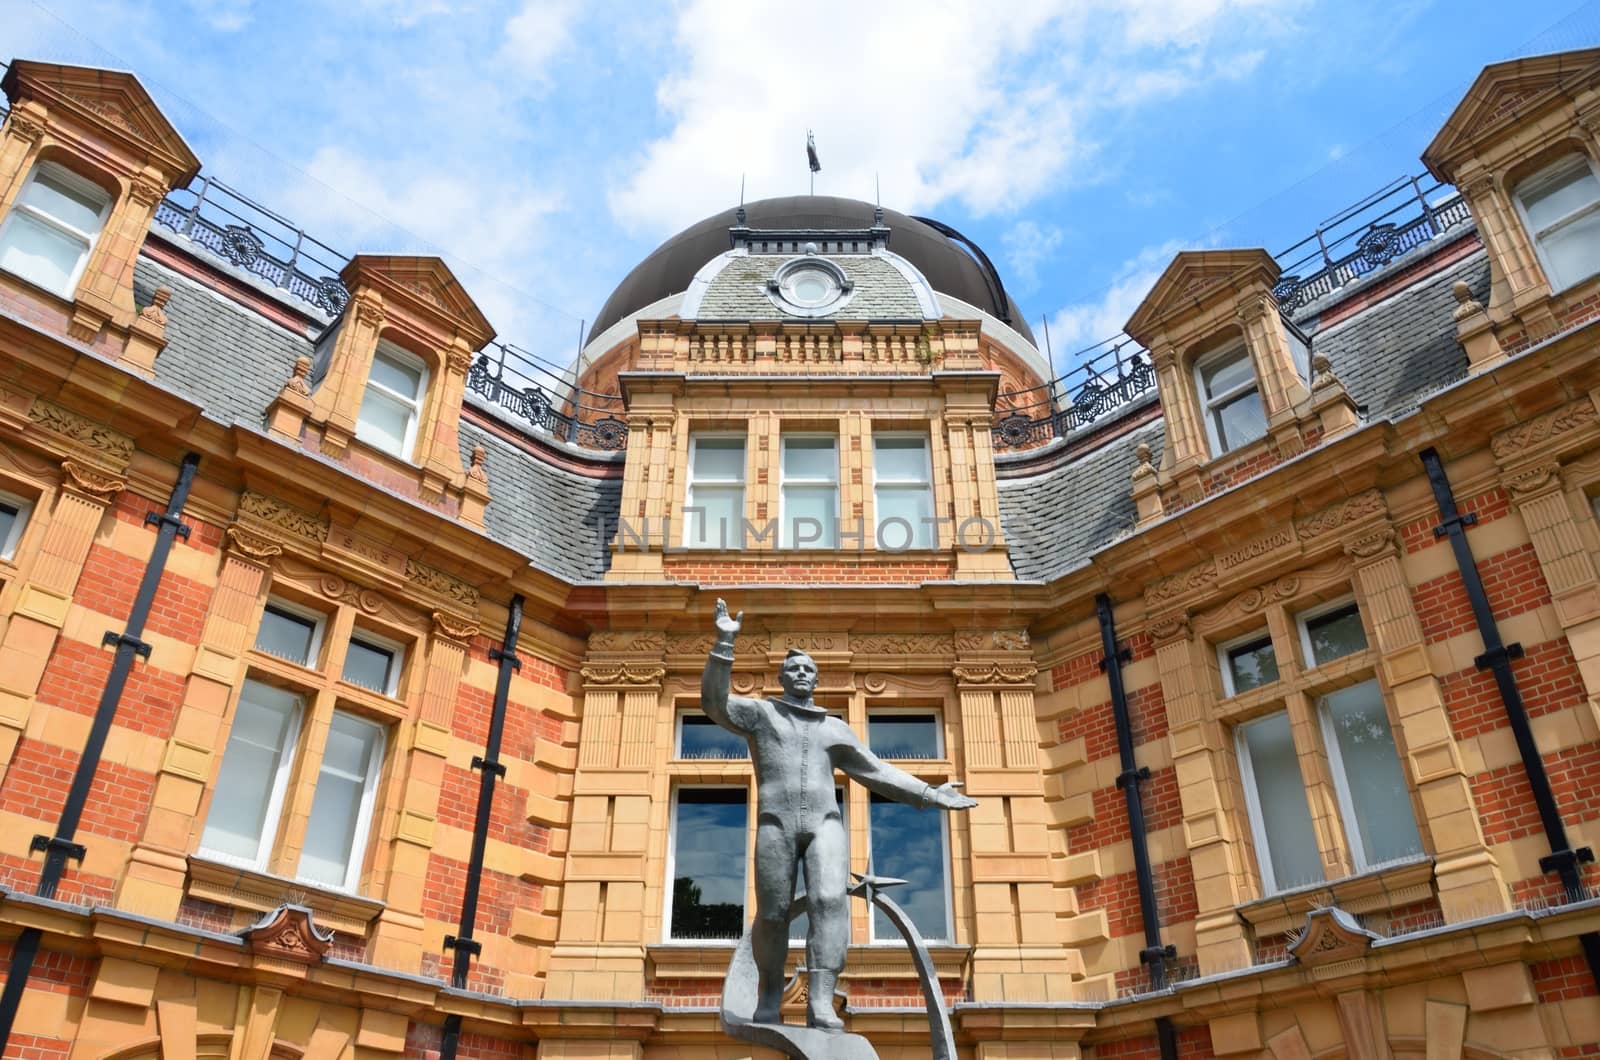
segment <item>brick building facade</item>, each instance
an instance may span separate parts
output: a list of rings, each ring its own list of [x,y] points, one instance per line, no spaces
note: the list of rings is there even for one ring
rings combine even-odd
[[[613,294],[562,390],[520,379],[493,326],[438,259],[360,254],[320,273],[235,212],[132,75],[19,61],[7,69],[0,167],[0,942],[8,964],[6,1057],[520,1057],[625,1060],[750,1056],[717,1030],[720,977],[750,908],[751,766],[696,710],[716,597],[749,616],[735,649],[734,691],[773,695],[785,649],[806,647],[823,673],[816,698],[884,756],[931,784],[959,778],[980,805],[945,822],[840,783],[853,869],[907,877],[904,901],[929,945],[965,1058],[1600,1056],[1600,902],[1590,847],[1600,841],[1600,237],[1600,50],[1487,67],[1423,157],[1438,186],[1411,221],[1366,224],[1353,254],[1290,277],[1262,250],[1179,253],[1128,324],[1129,341],[1065,394],[985,256],[944,225],[841,199],[769,200],[706,220],[651,255]],[[840,1008],[885,1058],[928,1055],[914,968],[885,925],[857,905]]]

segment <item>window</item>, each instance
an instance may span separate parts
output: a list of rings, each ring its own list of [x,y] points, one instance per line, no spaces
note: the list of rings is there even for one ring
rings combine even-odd
[[[111,207],[111,197],[97,185],[60,166],[47,162],[36,165],[0,228],[0,268],[65,298],[72,298],[90,252]]]
[[[873,440],[876,527],[875,540],[878,548],[894,550],[933,548],[933,496],[927,436],[875,433]]]
[[[1264,436],[1266,432],[1266,419],[1250,356],[1246,347],[1241,342],[1200,358],[1195,362],[1194,373],[1203,409],[1203,416],[1213,455],[1220,455]]]
[[[255,643],[255,649],[306,667],[316,666],[324,617],[315,612],[274,599],[266,605]]]
[[[1393,735],[1378,683],[1370,680],[1323,697],[1319,705],[1320,720],[1348,840],[1357,869],[1363,870],[1422,853],[1422,846]]]
[[[931,713],[876,712],[868,716],[868,744],[873,753],[884,759],[938,760],[943,758],[941,734],[938,715]]]
[[[31,503],[19,497],[5,493],[0,493],[0,560],[9,560],[13,558],[31,511]]]
[[[682,787],[676,793],[668,875],[671,880],[668,938],[674,941],[737,940],[743,935],[746,888],[748,791],[744,788]]]
[[[1271,683],[1280,679],[1270,633],[1260,632],[1220,645],[1218,649],[1225,696],[1233,696]]]
[[[687,493],[684,543],[686,547],[736,549],[741,545],[744,509],[745,439],[741,436],[695,435],[690,439],[689,484]]]
[[[950,937],[949,859],[945,814],[899,803],[874,794],[869,802],[869,835],[873,870],[877,875],[907,880],[905,885],[894,888],[889,896],[904,909],[926,941],[945,940]],[[902,937],[881,911],[873,910],[872,941],[897,942]]]
[[[277,828],[301,720],[303,701],[299,695],[252,680],[244,682],[218,776],[227,780],[227,796],[213,798],[201,841],[202,853],[251,868],[265,869]]]
[[[1300,614],[1297,623],[1300,631],[1304,656],[1308,667],[1319,666],[1345,656],[1363,651],[1368,647],[1358,608],[1353,601],[1343,601]]]
[[[337,709],[333,714],[319,772],[297,878],[346,890],[354,889],[358,883],[375,797],[383,750],[383,730],[378,724]]]
[[[1324,876],[1288,713],[1281,711],[1240,725],[1236,730],[1242,782],[1264,889],[1267,894],[1321,881]]]
[[[389,343],[380,341],[372,363],[358,417],[356,438],[401,459],[409,459],[414,449],[426,374],[425,367],[419,359]]]
[[[787,548],[811,547],[820,548],[835,548],[837,543],[838,515],[838,462],[836,437],[816,435],[784,435],[781,441],[782,468],[780,546]]]
[[[681,759],[715,759],[728,760],[748,758],[748,745],[745,738],[724,728],[702,714],[684,714],[679,717],[677,757]]]
[[[1585,155],[1572,155],[1518,185],[1514,196],[1553,291],[1564,290],[1600,271],[1600,183],[1593,164]]]
[[[404,650],[399,645],[375,637],[365,632],[359,632],[352,636],[343,665],[342,680],[387,696],[396,695]]]

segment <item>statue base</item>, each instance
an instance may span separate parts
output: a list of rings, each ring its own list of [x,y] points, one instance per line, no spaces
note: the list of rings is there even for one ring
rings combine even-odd
[[[747,930],[736,948],[729,967],[722,998],[721,1027],[726,1034],[735,1039],[780,1051],[794,1060],[879,1060],[877,1052],[866,1038],[855,1034],[823,1031],[804,1026],[781,1023],[754,1022],[753,1017],[757,999],[758,974],[754,959],[751,937]],[[795,901],[796,911],[804,908],[804,898]]]

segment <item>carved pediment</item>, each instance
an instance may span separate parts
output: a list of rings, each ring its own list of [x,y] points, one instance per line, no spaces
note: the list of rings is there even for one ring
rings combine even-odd
[[[443,331],[446,335],[463,339],[471,350],[478,350],[495,336],[495,330],[442,260],[431,256],[360,255],[355,256],[339,275],[352,294],[363,287],[382,294],[388,323],[404,326],[408,317],[429,329]]]
[[[1171,322],[1199,310],[1221,295],[1251,288],[1270,290],[1281,270],[1269,253],[1261,249],[1184,251],[1177,254],[1127,323],[1126,331],[1138,341],[1147,345]]]
[[[279,906],[238,933],[253,953],[292,962],[312,965],[323,960],[334,939],[334,931],[316,926],[311,909],[300,905],[286,904]]]
[[[1337,907],[1326,907],[1311,911],[1307,916],[1306,926],[1299,939],[1287,951],[1301,963],[1309,967],[1354,960],[1365,956],[1372,946],[1381,936],[1362,927],[1353,915]]]
[[[1600,82],[1600,47],[1508,61],[1486,66],[1423,154],[1421,159],[1440,180],[1454,181],[1456,167],[1477,146],[1531,120],[1545,106],[1568,98],[1578,82]]]
[[[185,187],[200,169],[199,160],[175,128],[167,121],[136,77],[132,73],[24,60],[13,61],[0,85],[13,105],[31,98],[46,106],[54,121],[74,121],[85,129],[105,133],[141,149],[173,179],[173,187]]]

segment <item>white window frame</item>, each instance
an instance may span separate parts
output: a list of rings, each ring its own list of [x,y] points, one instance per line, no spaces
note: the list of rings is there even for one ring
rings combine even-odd
[[[1295,614],[1295,620],[1299,638],[1304,667],[1309,671],[1327,663],[1318,663],[1315,659],[1309,631],[1309,623],[1336,611],[1355,606],[1358,618],[1362,615],[1355,595],[1346,595]],[[1364,620],[1362,626],[1364,640],[1366,635]],[[1349,658],[1346,654],[1338,658]]]
[[[1288,888],[1280,888],[1275,879],[1268,839],[1251,757],[1245,734],[1246,728],[1251,724],[1288,711],[1281,707],[1234,725],[1235,755],[1238,763],[1249,825],[1255,850],[1255,860],[1261,876],[1263,895],[1278,894]],[[1299,746],[1295,745],[1296,766],[1299,766]],[[1290,718],[1292,739],[1293,722]]]
[[[263,610],[263,618],[267,609],[276,609],[292,616],[312,623],[313,627],[306,660],[300,661],[290,660],[260,648],[252,641],[251,649],[266,657],[282,662],[290,662],[307,669],[317,669],[321,658],[322,639],[326,628],[327,615],[312,608],[300,605],[276,596],[269,596]],[[259,623],[256,637],[259,639]]]
[[[1277,662],[1277,644],[1271,633],[1270,627],[1263,626],[1243,635],[1216,644],[1216,651],[1223,687],[1224,699],[1240,694],[1235,688],[1234,676],[1229,659],[1229,652],[1236,648],[1265,639],[1272,646],[1275,663]],[[1282,675],[1281,664],[1279,668],[1280,680]]]
[[[925,937],[923,941],[934,944],[949,944],[954,942],[953,889],[949,813],[937,813],[936,818],[941,836],[941,857],[945,922],[943,935],[936,937]],[[896,931],[891,937],[882,939],[877,937],[876,926],[876,909],[871,909],[868,916],[869,945],[904,945],[903,938]],[[872,864],[873,833],[871,811],[871,794],[868,792],[866,831],[867,835],[868,863]]]
[[[748,436],[737,432],[719,431],[701,431],[690,434],[682,538],[684,548],[739,550],[742,546],[743,524],[748,479],[750,446]],[[695,506],[694,494],[697,483],[709,487],[723,487],[738,485],[740,501],[736,515],[737,523],[731,529],[732,537],[725,543],[698,545],[692,538],[693,523],[686,510]],[[740,441],[744,462],[739,480],[697,479],[695,475],[698,446],[702,440]]]
[[[739,939],[675,939],[672,935],[672,919],[680,797],[683,791],[727,790],[744,792],[746,815],[744,833],[744,850],[741,857],[744,875],[744,885],[741,896],[741,921],[748,921],[751,904],[751,851],[753,846],[752,811],[754,807],[753,787],[749,784],[710,784],[682,783],[673,785],[670,798],[669,828],[663,885],[662,928],[661,935],[663,944],[679,946],[725,946],[732,948],[738,944]]]
[[[105,188],[57,163],[49,161],[38,161],[21,187],[0,227],[0,245],[3,245],[15,217],[24,213],[37,222],[84,243],[84,248],[63,289],[56,289],[32,277],[14,272],[10,273],[35,286],[66,299],[72,299],[114,203],[114,197]],[[96,196],[103,201],[97,217],[98,227],[91,233],[77,228],[23,201],[24,195],[42,171],[83,194]]]
[[[1586,152],[1579,151],[1565,156],[1518,183],[1511,196],[1521,222],[1553,293],[1564,291],[1600,274],[1600,266],[1583,276],[1564,283],[1557,277],[1545,252],[1542,238],[1600,209],[1600,197],[1540,230],[1535,230],[1523,202],[1524,191],[1543,183],[1551,182],[1565,170],[1577,168],[1576,163],[1580,161],[1587,166],[1592,176],[1600,183],[1600,165]]]
[[[202,821],[200,843],[196,853],[203,857],[221,863],[266,872],[278,832],[289,783],[299,749],[299,738],[309,707],[306,694],[296,692],[296,704],[285,732],[284,744],[269,792],[258,849],[255,857],[249,860],[204,846],[205,825]],[[244,700],[248,685],[263,683],[247,676],[241,686],[239,701]],[[213,799],[222,795],[222,779],[219,775],[213,790]],[[239,708],[236,703],[234,716],[229,725],[229,738]],[[225,738],[218,766],[226,753],[227,742]]]
[[[348,659],[348,646],[345,659],[341,660],[339,681],[348,686],[392,698],[397,697],[406,656],[406,648],[404,644],[358,625],[351,630],[350,639],[351,643],[360,642],[370,647],[392,653],[392,661],[388,676],[387,686],[383,689],[372,689],[344,678],[344,667]]]
[[[385,357],[414,369],[419,373],[417,394],[409,396],[394,391],[373,379],[369,367],[368,376],[363,388],[361,406],[357,411],[356,438],[375,449],[409,462],[414,461],[417,434],[419,429],[423,406],[429,386],[430,376],[427,364],[421,357],[389,341],[380,339],[373,358]],[[375,389],[384,396],[411,407],[411,414],[408,418],[401,452],[395,453],[369,436],[363,436],[361,413],[366,403],[368,392]]]
[[[1213,457],[1219,457],[1260,440],[1265,434],[1230,446],[1225,444],[1219,435],[1213,410],[1251,391],[1260,392],[1260,384],[1254,360],[1246,340],[1242,337],[1195,359],[1191,371],[1196,395],[1200,403],[1203,422]],[[1216,395],[1209,395],[1201,370],[1216,362],[1231,358],[1236,354],[1241,354],[1250,369],[1250,381]]]
[[[9,561],[13,559],[32,514],[33,503],[23,497],[0,490],[0,502],[17,510],[10,530],[0,541],[0,560]]]
[[[908,493],[919,489],[928,497],[930,512],[937,518],[932,467],[931,436],[920,431],[873,431],[874,545],[881,550],[885,549],[881,533],[883,522],[881,498],[883,490]],[[883,479],[878,458],[878,443],[879,439],[914,439],[922,442],[923,462],[923,476],[917,480]],[[896,552],[918,549],[933,549],[938,547],[936,524],[912,528],[911,539],[905,546],[891,549]],[[919,543],[919,537],[925,533],[929,538],[925,543]]]
[[[808,543],[803,547],[828,550],[837,549],[840,528],[837,524],[842,517],[843,509],[840,492],[840,470],[841,448],[839,434],[820,431],[798,431],[780,433],[779,462],[779,524],[778,540],[780,549],[795,549],[801,547],[792,541],[792,529],[789,525],[787,510],[787,494],[789,486],[805,487],[832,486],[835,496],[835,526],[824,527],[822,540]],[[799,439],[827,439],[833,442],[834,460],[831,479],[789,478],[786,468],[786,455],[791,442]]]
[[[683,752],[684,722],[686,718],[705,718],[710,725],[721,728],[702,711],[690,709],[676,711],[674,722],[673,757],[674,761],[702,762],[747,762],[751,760],[747,749],[743,756],[727,758],[685,758]]]
[[[867,728],[864,741],[871,750],[871,722],[873,718],[891,715],[910,716],[933,716],[935,730],[937,751],[937,758],[890,759],[890,761],[917,762],[933,762],[946,760],[947,748],[943,712],[941,708],[934,706],[925,707],[909,706],[887,706],[869,705],[866,712]]]
[[[381,784],[381,772],[388,739],[388,725],[354,711],[335,709],[333,715],[343,714],[375,729],[376,736],[369,754],[345,878],[341,884],[331,885],[321,881],[299,878],[297,865],[297,878],[311,886],[323,888],[330,887],[349,893],[355,893],[358,889],[365,862],[377,792]],[[326,756],[323,761],[319,761],[316,786],[320,787]],[[314,789],[311,804],[307,809],[308,820],[316,798]]]
[[[1349,778],[1330,713],[1326,707],[1326,696],[1320,696],[1315,704],[1319,727],[1333,780],[1339,810],[1352,863],[1357,873],[1369,871],[1380,866],[1366,863],[1365,846],[1349,785]],[[1387,704],[1375,674],[1364,681],[1355,684],[1373,684],[1387,717]],[[1402,780],[1408,779],[1405,764],[1401,760],[1400,769]],[[1415,825],[1415,807],[1408,804],[1407,808],[1411,813]],[[1394,732],[1393,721],[1390,717],[1391,740]],[[1407,786],[1408,795],[1411,789],[1408,781]],[[1426,851],[1419,851],[1417,857]]]

